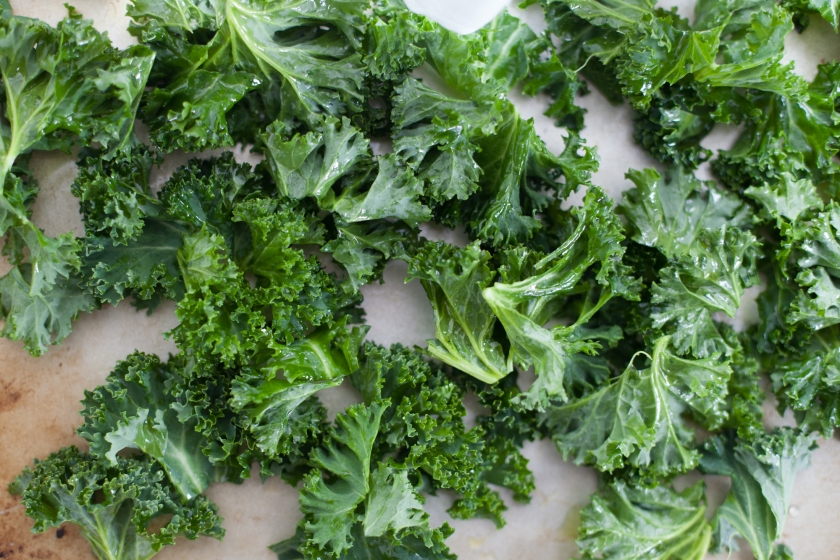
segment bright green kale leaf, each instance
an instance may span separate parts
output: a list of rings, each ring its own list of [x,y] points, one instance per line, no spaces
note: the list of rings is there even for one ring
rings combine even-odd
[[[581,511],[581,522],[577,544],[582,549],[584,559],[627,560],[634,558],[644,558],[652,560],[702,560],[706,555],[711,541],[712,529],[704,517],[705,509],[705,486],[702,481],[679,493],[666,486],[649,488],[632,486],[620,480],[609,484],[592,498],[592,502]]]
[[[840,322],[840,293],[834,281],[840,274],[840,209],[834,201],[830,206],[807,223],[805,230],[797,236],[794,229],[795,255],[798,272],[795,277],[796,282],[803,288],[797,295],[791,306],[790,322],[802,322],[812,329],[820,329]]]
[[[363,60],[376,79],[385,82],[398,82],[405,78],[406,74],[423,64],[426,54],[420,40],[421,29],[428,27],[425,18],[406,9],[401,2],[374,2],[374,16],[368,24],[370,50]]]
[[[528,25],[512,15],[505,10],[479,32],[483,34],[488,44],[484,73],[504,85],[505,91],[509,91],[529,75],[531,62],[539,58],[542,53],[546,51],[548,44],[545,38],[538,36]]]
[[[80,286],[81,280],[74,274],[59,278],[48,291],[38,290],[39,274],[30,263],[24,263],[17,266],[0,279],[0,316],[6,321],[0,334],[13,340],[23,340],[25,348],[35,357],[45,353],[49,345],[59,343],[70,334],[72,323],[81,311],[91,311],[95,306],[95,300]]]
[[[138,449],[160,464],[172,485],[185,500],[190,500],[204,492],[211,483],[226,479],[225,470],[213,466],[205,453],[209,443],[198,433],[196,419],[185,421],[178,413],[180,405],[168,390],[180,372],[170,364],[162,364],[156,356],[137,352],[118,363],[103,385],[92,391],[86,391],[82,414],[86,423],[76,431],[90,443],[92,455],[112,467],[117,466],[117,453],[125,449]]]
[[[277,346],[275,352],[259,375],[250,375],[244,373],[233,381],[230,405],[233,411],[241,414],[243,427],[251,434],[260,450],[270,457],[287,454],[292,443],[289,421],[298,406],[321,389],[338,385],[344,377],[354,372],[359,366],[358,356],[362,340],[367,332],[367,327],[346,328],[344,319],[331,325],[321,327],[299,340],[287,345]]]
[[[789,505],[791,491],[797,472],[810,466],[811,451],[815,448],[814,436],[789,428],[778,428],[772,432],[761,436],[752,441],[742,441],[730,436],[716,436],[705,444],[705,451],[701,461],[701,468],[705,473],[729,476],[732,481],[732,487],[724,502],[718,510],[713,521],[715,527],[714,540],[717,547],[737,551],[736,537],[741,537],[748,542],[757,560],[767,560],[777,557],[772,544],[781,537]]]
[[[634,188],[624,192],[619,212],[627,218],[630,224],[631,239],[636,242],[649,247],[655,247],[669,258],[687,254],[701,232],[710,229],[717,229],[726,225],[731,228],[746,227],[749,223],[748,209],[739,198],[715,188],[713,181],[704,183],[696,179],[693,174],[675,167],[670,169],[662,176],[655,169],[631,170],[625,175],[635,184]]]
[[[71,9],[69,15],[55,29],[37,20],[14,16],[5,10],[0,18],[0,80],[2,84],[2,107],[6,121],[0,132],[0,235],[8,235],[3,251],[15,268],[0,280],[0,315],[5,321],[2,335],[22,341],[33,356],[42,354],[50,344],[57,344],[70,333],[70,323],[80,311],[91,311],[94,302],[79,289],[79,245],[70,233],[51,239],[30,221],[29,209],[35,194],[34,183],[28,179],[21,158],[34,149],[71,148],[74,137],[84,144],[99,142],[111,157],[131,143],[134,115],[154,56],[146,47],[134,47],[126,51],[116,51],[105,35],[98,32]]]
[[[131,458],[117,458],[114,466],[106,466],[91,455],[79,452],[74,446],[50,455],[46,460],[36,461],[33,469],[27,468],[10,486],[10,492],[22,495],[27,514],[35,520],[34,531],[41,532],[68,522],[77,525],[99,560],[149,560],[164,546],[174,544],[176,537],[183,536],[193,540],[204,534],[220,539],[224,533],[214,505],[202,495],[186,503],[168,483],[164,471],[150,461]],[[161,516],[171,516],[170,520],[157,531],[151,532],[148,524]]]
[[[669,350],[670,337],[662,337],[655,343],[649,369],[639,370],[631,363],[622,375],[589,394],[568,404],[548,408],[540,417],[564,457],[571,456],[577,464],[592,464],[602,471],[611,472],[624,467],[636,468],[643,476],[666,477],[686,472],[697,465],[698,455],[693,448],[693,433],[681,416],[690,414],[708,428],[715,429],[726,419],[726,392],[732,368],[717,355],[699,360],[683,359]]]
[[[154,56],[148,48],[139,45],[122,52],[113,48],[107,36],[96,31],[91,24],[70,8],[69,16],[53,28],[38,20],[4,14],[0,22],[0,75],[4,87],[3,109],[8,125],[2,129],[0,148],[0,185],[6,186],[7,177],[18,157],[34,148],[69,147],[69,141],[74,135],[83,143],[99,142],[111,154],[126,147],[131,139],[134,117]],[[19,220],[27,220],[23,209],[16,209]],[[1,199],[4,206],[9,203],[5,196]],[[6,232],[5,223],[0,232]]]
[[[367,403],[381,402],[387,406],[381,418],[380,431],[385,435],[377,440],[374,455],[378,457],[394,456],[405,461],[406,465],[415,470],[432,489],[443,488],[453,490],[460,495],[448,512],[455,518],[490,517],[500,526],[504,523],[501,514],[506,508],[499,495],[487,486],[488,481],[520,491],[519,498],[525,501],[533,485],[531,474],[517,448],[523,441],[512,440],[508,446],[495,438],[497,434],[485,432],[481,427],[468,430],[464,422],[466,411],[463,404],[464,390],[451,380],[438,368],[424,361],[419,353],[395,345],[389,350],[369,344],[365,348],[365,364],[350,378]]]
[[[614,295],[633,297],[629,280],[620,278],[625,269],[616,264],[624,252],[620,244],[623,239],[622,229],[612,210],[612,202],[598,187],[589,187],[582,207],[574,212],[577,223],[574,230],[555,251],[536,262],[531,273],[520,278],[509,272],[510,280],[498,282],[482,291],[483,297],[503,326],[511,345],[507,364],[517,363],[523,370],[533,366],[538,380],[520,397],[520,405],[530,409],[544,409],[552,399],[566,400],[564,372],[570,365],[570,356],[580,352],[592,353],[600,347],[581,327]],[[574,324],[547,329],[542,326],[554,316],[557,298],[587,290],[595,295],[583,307]],[[582,282],[583,277],[592,266],[598,272],[593,282]]]
[[[339,560],[453,560],[457,559],[449,550],[444,541],[452,533],[452,529],[446,524],[431,534],[431,539],[427,544],[421,531],[415,531],[408,527],[398,539],[391,534],[380,537],[365,537],[361,524],[353,525],[351,534],[353,539],[352,547],[338,556]],[[305,560],[313,557],[301,551],[306,542],[306,533],[304,527],[298,526],[295,535],[268,548],[278,555],[278,560]]]
[[[726,226],[716,230],[702,230],[685,255],[680,256],[660,272],[660,281],[651,285],[653,326],[672,334],[674,346],[682,355],[690,351],[697,357],[707,357],[715,353],[731,354],[732,350],[723,338],[711,315],[716,312],[723,312],[734,318],[745,288],[759,283],[755,263],[758,254],[756,238],[751,234]]]
[[[322,206],[332,202],[333,186],[346,176],[367,175],[372,166],[372,155],[367,138],[344,117],[341,121],[326,117],[314,131],[303,134],[298,133],[288,139],[285,125],[277,121],[267,128],[262,140],[265,145],[270,170],[280,193],[295,200],[313,196]]]
[[[166,152],[180,146],[195,150],[229,145],[233,140],[251,142],[257,141],[255,131],[278,118],[289,125],[301,121],[312,126],[324,114],[336,117],[361,111],[363,96],[364,68],[362,57],[366,2],[352,0],[316,6],[303,0],[279,4],[262,0],[227,0],[211,3],[188,0],[170,0],[164,3],[135,0],[128,13],[136,21],[131,30],[142,42],[152,48],[158,56],[151,80],[156,89],[147,97],[142,116],[151,126],[153,139]]]
[[[321,247],[323,251],[331,254],[334,260],[344,267],[354,290],[365,284],[381,278],[386,262],[393,258],[407,259],[417,239],[417,234],[406,224],[384,220],[376,220],[352,223],[346,223],[340,220],[335,220],[336,236]]]
[[[840,92],[837,87],[840,68],[836,63],[819,65],[817,75],[800,98],[792,98],[771,94],[754,95],[750,99],[750,106],[754,108],[742,134],[730,150],[722,151],[712,165],[715,172],[730,187],[737,189],[779,182],[783,173],[790,172],[800,179],[809,176],[817,185],[826,182],[836,184],[837,164],[832,161],[840,148],[835,141],[840,125],[837,108]]]
[[[494,281],[496,274],[489,264],[490,254],[480,249],[477,242],[463,249],[459,249],[442,242],[425,244],[409,262],[409,277],[419,279],[431,302],[435,317],[436,339],[428,341],[428,353],[448,364],[485,382],[492,383],[509,374],[513,367],[507,363],[502,347],[494,337],[496,318],[491,308],[482,296],[482,291]]]
[[[351,223],[388,218],[393,218],[415,225],[427,220],[432,216],[430,211],[419,199],[424,193],[423,182],[416,177],[411,169],[399,161],[394,153],[376,157],[377,171],[375,179],[368,185],[360,181],[347,185],[332,205],[332,210],[339,215],[344,222]]]

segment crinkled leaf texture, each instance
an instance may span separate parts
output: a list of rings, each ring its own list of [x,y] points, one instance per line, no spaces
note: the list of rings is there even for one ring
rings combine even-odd
[[[306,477],[300,497],[301,509],[305,515],[300,525],[307,539],[300,547],[303,554],[312,556],[325,555],[331,558],[342,558],[371,538],[382,538],[388,535],[398,544],[402,536],[419,537],[427,548],[439,547],[443,541],[439,530],[431,530],[428,525],[428,516],[423,510],[421,497],[408,479],[408,472],[405,467],[388,461],[381,462],[374,468],[372,455],[386,401],[368,406],[356,405],[350,407],[336,418],[337,426],[324,446],[315,450],[312,455],[312,462],[316,469]],[[354,533],[364,535],[363,543],[357,543]]]
[[[463,249],[456,248],[443,242],[425,244],[409,263],[409,278],[419,278],[433,307],[436,329],[436,338],[429,341],[428,352],[440,360],[485,382],[492,383],[508,374],[513,369],[506,361],[501,345],[494,338],[495,314],[482,296],[482,290],[490,285],[496,275],[489,262],[491,257],[489,253],[480,249],[478,243],[474,243]]]
[[[722,312],[733,318],[746,288],[758,283],[756,260],[758,256],[758,242],[752,234],[725,226],[716,230],[703,230],[685,254],[674,259],[671,265],[660,271],[660,280],[651,287],[652,318],[654,327],[672,335],[674,345],[681,354],[690,352],[699,357],[708,357],[715,353],[731,354],[733,350],[723,337],[713,319],[713,313]]]
[[[621,226],[612,210],[612,202],[600,188],[592,187],[587,191],[583,208],[576,210],[575,215],[578,221],[574,230],[555,251],[539,260],[534,266],[534,274],[514,282],[496,283],[482,291],[483,297],[503,326],[511,345],[508,364],[517,363],[525,370],[533,365],[537,378],[532,387],[518,399],[522,406],[532,409],[544,409],[552,399],[565,400],[564,375],[573,354],[584,352],[592,353],[601,345],[588,339],[585,332],[577,328],[584,324],[615,294],[622,291],[621,266],[616,264],[623,254]],[[542,327],[552,316],[554,300],[589,287],[581,281],[585,273],[597,264],[596,300],[585,304],[576,322],[570,326],[559,326],[549,330]],[[627,289],[623,295],[632,297]]]
[[[140,45],[121,52],[112,47],[108,38],[70,9],[69,16],[53,28],[40,21],[4,13],[0,21],[0,76],[5,123],[0,129],[0,236],[7,235],[3,251],[15,268],[0,280],[0,316],[5,322],[2,335],[22,341],[32,355],[45,353],[48,345],[58,343],[70,333],[72,321],[80,311],[91,311],[95,302],[79,288],[79,245],[70,233],[51,239],[30,221],[29,209],[36,191],[19,158],[34,149],[72,148],[74,138],[86,145],[99,141],[110,158],[131,143],[134,117],[153,59],[152,51]]]
[[[365,71],[362,56],[367,3],[355,0],[318,5],[302,0],[280,3],[263,0],[224,0],[216,2],[193,0],[171,0],[165,3],[136,0],[129,7],[129,15],[135,22],[131,31],[157,54],[151,80],[155,88],[145,99],[141,117],[150,125],[151,138],[158,148],[168,152],[180,147],[192,151],[231,145],[234,141],[255,142],[258,131],[277,118],[288,124],[305,123],[311,126],[324,114],[336,117],[361,112]]]
[[[22,495],[27,514],[35,520],[34,531],[41,532],[68,522],[77,525],[96,557],[102,560],[148,560],[164,546],[174,544],[176,537],[184,536],[190,539],[205,535],[221,539],[224,533],[220,526],[221,521],[216,512],[216,506],[202,496],[185,503],[169,484],[163,470],[147,459],[117,458],[114,466],[106,466],[95,458],[69,446],[41,461],[37,460],[33,469],[27,468],[10,486],[10,491]],[[157,531],[151,533],[148,527],[151,520],[170,514],[172,518]]]
[[[119,362],[104,384],[93,391],[86,391],[82,414],[86,423],[76,431],[91,444],[91,453],[104,463],[113,467],[117,465],[117,453],[125,449],[138,449],[160,464],[172,485],[185,500],[191,500],[205,491],[210,484],[227,478],[224,468],[214,466],[207,455],[211,444],[199,433],[197,419],[180,414],[181,404],[169,391],[182,374],[176,365],[161,363],[156,356],[137,352]]]
[[[640,371],[631,363],[622,375],[589,394],[565,405],[549,407],[540,417],[564,457],[571,456],[577,464],[591,464],[603,471],[610,472],[627,467],[637,470],[642,476],[667,477],[686,472],[697,466],[698,454],[694,449],[693,432],[681,416],[689,414],[711,429],[719,427],[726,417],[727,383],[731,375],[731,367],[717,356],[697,360],[683,359],[669,349],[670,337],[661,337],[655,344],[649,368]]]
[[[503,435],[480,428],[468,429],[465,423],[466,410],[463,404],[464,390],[432,363],[427,363],[419,353],[396,345],[389,350],[369,344],[365,346],[365,359],[361,368],[350,377],[368,405],[374,402],[387,403],[380,426],[383,437],[377,438],[375,453],[378,457],[396,456],[405,458],[405,464],[416,471],[431,488],[453,489],[459,496],[448,512],[455,518],[490,517],[499,526],[503,525],[502,513],[506,508],[498,493],[487,486],[487,481],[514,489],[524,501],[533,486],[533,477],[518,449],[523,440],[506,440]]]
[[[748,542],[757,560],[768,560],[775,557],[773,542],[781,538],[784,523],[789,507],[791,491],[797,472],[810,466],[811,453],[815,446],[815,436],[790,428],[777,428],[773,432],[761,435],[752,441],[743,441],[730,435],[716,436],[705,444],[700,468],[707,473],[729,476],[732,481],[732,488],[713,519],[715,546],[737,551],[736,537],[742,538]]]
[[[711,542],[712,529],[705,517],[705,484],[701,481],[679,493],[664,485],[651,488],[634,486],[618,479],[594,495],[590,504],[581,511],[581,524],[577,541],[585,559],[624,560],[643,558],[654,560],[704,560]]]

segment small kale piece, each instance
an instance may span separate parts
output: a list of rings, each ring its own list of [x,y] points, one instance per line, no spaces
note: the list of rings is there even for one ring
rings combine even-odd
[[[397,345],[388,350],[368,343],[365,347],[365,362],[350,378],[368,405],[379,401],[387,406],[382,416],[380,430],[385,436],[377,440],[374,455],[378,457],[396,457],[416,472],[431,493],[440,488],[453,490],[459,495],[449,512],[455,518],[489,517],[499,526],[503,525],[502,513],[506,508],[498,493],[488,487],[487,482],[515,489],[520,500],[526,500],[533,486],[533,476],[527,468],[527,462],[518,450],[524,439],[519,437],[505,441],[501,440],[507,432],[504,427],[497,427],[490,421],[483,421],[481,426],[494,427],[491,433],[480,427],[468,430],[464,421],[466,410],[462,402],[465,391],[433,364],[427,363],[420,354]]]
[[[568,404],[549,407],[540,417],[564,457],[572,456],[576,464],[594,464],[599,470],[610,472],[626,467],[637,469],[642,476],[667,477],[686,472],[697,465],[699,455],[693,448],[693,433],[681,415],[690,412],[694,419],[709,429],[719,428],[727,417],[726,404],[727,385],[732,369],[716,355],[698,360],[681,358],[669,349],[670,337],[662,337],[655,343],[649,368],[639,371],[632,362],[619,378],[612,379],[600,388]]]
[[[129,458],[117,458],[114,466],[105,466],[94,457],[70,446],[35,464],[33,469],[27,468],[10,486],[10,492],[22,495],[27,514],[35,520],[34,531],[41,532],[68,522],[77,525],[96,557],[102,560],[149,560],[164,546],[175,544],[176,537],[184,536],[192,540],[204,535],[220,539],[224,534],[215,506],[202,495],[185,503],[168,483],[164,471],[148,460]],[[161,516],[171,516],[170,520],[157,531],[149,531],[149,523]]]
[[[618,480],[608,484],[598,493],[594,495],[590,504],[581,511],[581,524],[577,541],[585,559],[602,558],[606,560],[615,560],[631,558],[648,558],[652,560],[701,560],[705,557],[710,545],[712,530],[705,518],[705,484],[701,481],[679,493],[665,485],[651,488],[635,486]]]
[[[703,230],[686,254],[677,258],[667,267],[660,271],[660,282],[652,284],[651,315],[654,327],[672,335],[675,348],[683,355],[690,351],[697,357],[707,357],[715,353],[731,354],[732,350],[723,337],[713,318],[713,312],[723,312],[733,318],[745,289],[758,283],[756,260],[758,256],[757,241],[752,234],[724,226],[719,230]]]
[[[630,239],[643,245],[656,248],[669,258],[686,254],[703,230],[718,229],[726,225],[731,228],[747,227],[749,223],[748,209],[740,199],[715,187],[713,182],[701,182],[691,173],[675,167],[668,169],[662,176],[655,169],[631,170],[625,175],[634,183],[635,187],[623,193],[623,200],[617,210],[629,220]]]
[[[810,466],[811,451],[815,448],[815,437],[791,428],[777,428],[772,432],[761,436],[751,441],[742,441],[731,436],[717,436],[706,442],[700,468],[706,473],[729,476],[732,481],[732,488],[713,519],[715,546],[737,551],[736,537],[741,537],[748,542],[757,560],[767,560],[777,557],[772,544],[781,537],[789,505],[791,491],[797,472]]]
[[[435,314],[436,338],[428,342],[428,352],[440,360],[485,382],[492,383],[507,375],[512,369],[512,365],[507,363],[501,344],[495,339],[494,328],[497,320],[491,308],[482,296],[482,290],[491,285],[497,275],[490,264],[490,254],[480,249],[476,242],[461,250],[443,242],[425,244],[409,262],[409,277],[419,279],[431,302]]]
[[[429,529],[428,518],[422,507],[423,500],[409,480],[407,467],[390,461],[381,462],[375,467],[372,460],[374,443],[379,433],[381,417],[388,403],[375,403],[370,406],[355,405],[338,415],[335,428],[324,446],[313,451],[312,462],[316,467],[305,479],[300,501],[304,517],[300,525],[307,539],[300,547],[305,556],[325,555],[329,558],[339,558],[353,548],[355,543],[354,533],[361,533],[365,539],[389,537],[397,543],[405,536],[419,537],[427,548],[441,545],[443,539],[440,530]]]
[[[503,326],[511,345],[508,362],[518,364],[523,370],[533,366],[538,380],[520,397],[519,404],[530,409],[544,409],[552,399],[567,399],[563,372],[571,366],[571,356],[581,352],[592,354],[601,346],[597,341],[601,333],[592,333],[582,328],[597,311],[615,295],[634,298],[633,280],[625,277],[627,270],[619,263],[624,250],[620,244],[623,239],[622,229],[612,210],[612,201],[596,186],[587,191],[583,207],[575,210],[576,228],[554,252],[539,259],[528,274],[515,274],[510,263],[503,275],[510,277],[483,290],[483,297]],[[543,327],[557,311],[557,300],[569,294],[587,292],[587,298],[573,324],[557,326],[549,330]],[[591,267],[595,270],[594,277],[583,279]]]
[[[225,470],[212,464],[207,455],[210,445],[199,433],[196,418],[186,419],[181,405],[170,392],[170,387],[179,383],[178,377],[182,375],[176,364],[164,364],[155,356],[136,352],[117,364],[103,385],[92,391],[86,391],[82,414],[86,423],[76,431],[90,443],[92,454],[105,464],[115,468],[118,464],[117,454],[124,449],[139,449],[162,467],[172,485],[184,500],[191,500],[205,491],[210,484],[227,478]]]
[[[78,198],[87,236],[109,236],[113,243],[125,245],[138,237],[143,229],[143,219],[158,214],[158,204],[151,192],[149,181],[153,165],[161,163],[162,159],[143,145],[139,144],[109,160],[102,157],[101,150],[83,150],[79,159],[79,173],[71,186],[71,191]]]

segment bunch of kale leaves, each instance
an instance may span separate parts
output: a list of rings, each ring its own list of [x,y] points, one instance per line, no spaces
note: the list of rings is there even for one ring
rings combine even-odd
[[[0,279],[2,332],[38,356],[67,336],[76,315],[126,298],[151,313],[162,300],[175,300],[180,324],[168,334],[180,350],[166,361],[138,352],[119,362],[102,387],[86,393],[79,434],[91,444],[87,453],[69,447],[39,462],[13,482],[39,532],[68,521],[77,524],[98,558],[148,559],[177,536],[222,536],[221,519],[203,493],[214,481],[240,482],[257,463],[261,472],[299,486],[302,518],[294,537],[271,547],[282,558],[453,559],[445,543],[451,527],[431,528],[423,497],[445,488],[459,496],[449,511],[454,518],[489,517],[501,527],[505,505],[494,485],[527,502],[535,482],[520,448],[530,439],[551,438],[564,457],[599,469],[602,487],[582,513],[578,543],[584,558],[696,559],[744,538],[758,560],[791,558],[780,539],[794,476],[809,463],[817,432],[828,436],[840,422],[840,259],[837,154],[840,144],[840,66],[825,63],[809,85],[782,62],[784,36],[819,13],[837,27],[837,5],[744,0],[699,0],[693,23],[644,1],[542,0],[548,30],[543,37],[506,12],[475,34],[460,36],[406,9],[399,0],[133,0],[128,9],[139,45],[121,52],[73,11],[57,28],[17,16],[0,0],[0,101],[5,119],[0,128],[0,231],[12,270]],[[665,167],[627,173],[634,185],[618,207],[590,180],[599,158],[579,137],[584,112],[573,102],[589,85],[636,110],[636,139]],[[359,286],[378,280],[390,259],[407,260],[410,278],[420,280],[434,311],[436,336],[425,351],[366,343]],[[73,194],[79,199],[86,237],[47,237],[29,218],[37,187],[26,164],[31,150],[69,149],[82,144]],[[569,131],[562,154],[553,154],[506,96],[520,85],[528,95],[549,94],[548,114]],[[255,167],[235,161],[231,152],[189,161],[153,192],[150,173],[171,151],[199,152],[247,144],[265,159]],[[678,493],[671,480],[694,469],[732,477],[732,489],[709,523],[702,481]],[[717,122],[743,124],[740,140],[711,161],[720,184],[697,181],[692,171],[715,154],[700,144]],[[781,407],[794,409],[799,427],[764,431],[760,373],[768,373]],[[363,400],[329,421],[317,391],[341,384],[347,378]],[[721,318],[735,316],[747,288],[761,284],[760,324],[739,333]],[[464,247],[425,240],[418,226],[430,222],[464,229],[471,242]],[[463,399],[473,392],[487,411],[468,429]],[[133,131],[135,115],[146,125],[151,146],[139,142]],[[390,140],[392,151],[374,156],[370,140]],[[340,273],[327,273],[318,256],[330,255]],[[581,207],[562,204],[575,191],[585,191]],[[423,65],[439,88],[415,77]]]

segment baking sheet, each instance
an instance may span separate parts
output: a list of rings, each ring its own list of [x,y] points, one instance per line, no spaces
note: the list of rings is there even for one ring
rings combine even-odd
[[[82,423],[78,411],[84,390],[99,386],[117,361],[136,349],[165,356],[176,349],[162,335],[177,324],[172,303],[165,304],[151,316],[136,312],[127,302],[79,318],[70,337],[41,358],[31,358],[19,343],[0,338],[0,558],[16,560],[26,558],[77,560],[94,558],[72,524],[35,536],[18,498],[8,495],[5,485],[31,461],[67,445],[85,445],[73,432]],[[597,486],[594,470],[564,463],[550,442],[536,442],[523,449],[536,478],[536,490],[530,505],[517,504],[503,491],[508,506],[507,527],[498,531],[490,520],[452,521],[445,512],[454,497],[444,492],[426,503],[434,525],[447,521],[457,530],[447,543],[462,560],[542,559],[565,560],[576,555],[575,538],[580,512]],[[166,548],[156,558],[163,560],[274,559],[267,546],[292,535],[300,517],[296,490],[275,477],[263,483],[256,477],[240,485],[218,484],[210,488],[207,495],[219,505],[227,533],[223,542],[205,538]],[[840,440],[821,441],[811,467],[797,476],[783,540],[792,548],[798,560],[840,558]],[[422,345],[434,334],[432,310],[418,281],[405,284],[406,264],[397,261],[386,268],[384,284],[363,287],[371,339],[381,344]],[[613,107],[595,91],[579,101],[588,110],[583,137],[598,147],[602,167],[593,180],[616,198],[630,186],[623,176],[629,167],[657,166],[655,162],[633,143],[630,106]],[[34,208],[34,221],[51,236],[70,231],[83,234],[77,203],[68,188],[75,174],[74,158],[62,154],[37,153],[32,160],[41,191]],[[840,58],[840,39],[820,18],[813,18],[812,26],[802,35],[792,34],[787,43],[788,57],[803,76],[811,80],[819,62]],[[472,31],[490,20],[504,0],[408,0],[409,5],[460,31]],[[122,48],[133,41],[126,31],[125,0],[76,0],[73,4]],[[541,115],[546,101],[513,95],[522,114],[534,118],[537,131],[554,152],[563,149],[562,131]],[[63,0],[11,0],[14,13],[57,23],[64,16]],[[358,398],[346,385],[321,394],[332,415]],[[707,477],[711,512],[727,492],[728,481],[722,477]],[[712,148],[729,146],[738,130],[719,126],[703,144]],[[525,11],[513,9],[538,31],[544,27],[538,6]],[[431,226],[425,235],[463,244],[463,235]],[[756,305],[746,300],[735,320],[740,325],[756,319]],[[769,425],[792,424],[790,415],[780,419],[770,400],[764,405]],[[174,153],[156,178],[158,182],[187,157]],[[693,2],[659,2],[690,18]],[[753,556],[744,550],[730,557],[745,560]],[[697,477],[682,477],[677,483],[687,485]],[[9,270],[6,262],[0,262],[0,275]],[[701,169],[700,176],[709,179],[708,169]],[[239,152],[240,160],[253,157]]]

